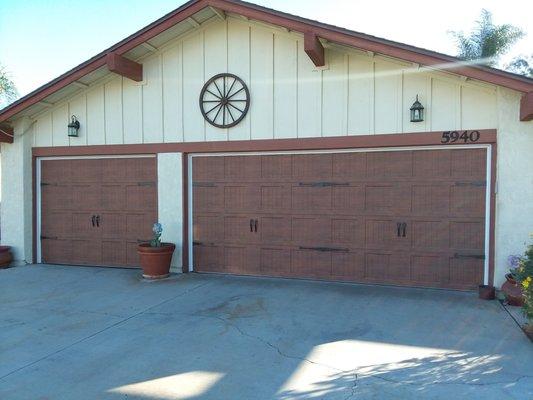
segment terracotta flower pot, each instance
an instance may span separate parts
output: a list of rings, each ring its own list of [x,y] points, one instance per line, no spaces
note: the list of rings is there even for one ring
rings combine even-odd
[[[505,295],[507,301],[509,305],[516,306],[523,306],[524,300],[523,294],[519,284],[513,284],[508,281],[502,285],[501,289]]]
[[[8,268],[13,259],[10,250],[11,248],[8,246],[0,246],[0,268]]]
[[[172,256],[175,249],[175,245],[171,243],[162,243],[162,247],[151,247],[149,243],[138,244],[138,253],[140,257],[140,263],[143,270],[143,277],[147,279],[161,279],[169,276]]]
[[[479,285],[478,291],[479,297],[480,299],[487,300],[494,300],[495,298],[495,288],[494,286],[486,285]]]
[[[505,275],[505,277],[507,281],[508,282],[514,285],[518,284],[517,283],[515,279],[514,278],[511,273],[509,273]]]

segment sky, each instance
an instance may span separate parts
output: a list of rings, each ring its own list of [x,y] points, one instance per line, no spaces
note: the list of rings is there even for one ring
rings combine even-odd
[[[20,95],[24,95],[53,79],[183,4],[182,0],[0,0],[0,64],[6,68],[17,87]],[[510,53],[502,61],[502,65],[517,55],[533,54],[533,0],[453,0],[443,1],[345,0],[254,0],[257,4],[376,36],[452,55],[456,55],[456,47],[449,31],[470,31],[482,8],[486,8],[493,13],[494,23],[510,23],[530,33],[516,44]]]

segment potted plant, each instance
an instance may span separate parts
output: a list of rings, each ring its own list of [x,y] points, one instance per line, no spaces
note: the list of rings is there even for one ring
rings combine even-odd
[[[6,246],[0,246],[0,268],[8,268],[13,259],[10,251],[12,247]]]
[[[508,264],[510,268],[509,273],[505,275],[506,281],[501,288],[509,305],[516,306],[523,306],[524,300],[522,293],[521,283],[524,273],[523,265],[524,263],[524,256],[518,255],[510,255],[508,258]]]
[[[524,303],[523,308],[524,314],[528,322],[523,326],[523,330],[531,341],[533,342],[533,276],[528,276],[522,280],[522,288],[524,299]],[[533,246],[530,246],[530,249],[533,250]]]
[[[147,279],[160,279],[168,277],[170,273],[170,267],[173,253],[175,249],[175,245],[171,243],[166,243],[161,241],[161,237],[163,229],[162,225],[159,223],[155,223],[152,228],[154,237],[150,242],[138,244],[138,252],[140,259],[140,264],[143,270],[143,277]]]

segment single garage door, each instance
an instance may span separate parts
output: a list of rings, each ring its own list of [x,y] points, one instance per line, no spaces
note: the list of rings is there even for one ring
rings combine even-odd
[[[198,156],[192,157],[193,193],[193,264],[196,271],[306,278],[458,289],[475,289],[483,280],[485,246],[486,148],[461,149],[417,150],[265,155]]]
[[[41,209],[40,242],[40,261],[46,263],[137,267],[139,264],[136,249],[137,241],[151,239],[151,228],[157,217],[157,177],[155,157],[139,157],[137,158],[57,159],[40,161],[40,205]]]

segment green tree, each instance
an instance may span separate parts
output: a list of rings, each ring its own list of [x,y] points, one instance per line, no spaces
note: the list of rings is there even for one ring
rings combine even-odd
[[[450,32],[455,39],[458,47],[458,56],[464,60],[475,61],[480,64],[490,66],[495,66],[498,62],[500,57],[506,53],[514,43],[524,36],[524,32],[518,28],[510,24],[497,25],[493,23],[491,12],[485,9],[482,9],[480,18],[473,29],[469,34],[455,31]]]
[[[4,67],[0,65],[0,108],[7,105],[16,100],[18,96],[18,92],[14,83],[11,79],[8,73]]]
[[[509,71],[532,78],[533,78],[533,54],[529,56],[521,56],[514,58],[508,65],[504,68]]]

